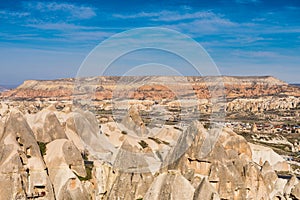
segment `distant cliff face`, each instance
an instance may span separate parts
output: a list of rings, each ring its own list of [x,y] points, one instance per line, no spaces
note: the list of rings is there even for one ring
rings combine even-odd
[[[273,77],[266,76],[262,77],[234,77],[224,76],[222,79],[222,86],[224,83],[226,97],[227,99],[236,98],[249,98],[274,95],[279,95],[300,96],[300,88],[288,84]],[[43,81],[30,80],[26,81],[16,89],[4,92],[0,96],[2,98],[7,98],[12,100],[33,99],[71,100],[75,92],[76,94],[75,84],[78,88],[78,84],[75,83],[76,79],[59,79],[61,80]],[[208,88],[216,86],[215,77],[187,77],[188,82],[178,83],[178,87],[183,87],[188,84],[192,90],[182,90],[182,95],[187,95],[185,96],[196,94],[198,98],[205,99],[210,97],[210,92]],[[136,89],[134,93],[131,97],[135,99],[147,99],[151,100],[174,99],[175,97],[173,92],[168,88],[158,83],[150,85],[145,85]],[[113,95],[113,90],[120,77],[99,77],[94,79],[88,86],[93,88],[95,100],[103,100],[111,99]],[[123,87],[122,85],[118,85],[118,87]]]

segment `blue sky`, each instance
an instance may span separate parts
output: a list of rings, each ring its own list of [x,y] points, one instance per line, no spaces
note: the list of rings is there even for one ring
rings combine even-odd
[[[123,1],[85,1],[81,0],[69,1],[16,1],[2,0],[0,6],[0,48],[1,62],[0,85],[20,84],[27,79],[51,79],[67,77],[74,77],[80,65],[89,52],[102,41],[114,34],[134,28],[145,27],[164,27],[173,29],[190,36],[202,45],[208,52],[216,63],[222,75],[272,75],[291,83],[300,82],[300,1],[296,0],[273,1],[269,0],[217,0],[213,1],[191,0],[183,0],[161,1],[153,0],[143,1],[139,0]]]

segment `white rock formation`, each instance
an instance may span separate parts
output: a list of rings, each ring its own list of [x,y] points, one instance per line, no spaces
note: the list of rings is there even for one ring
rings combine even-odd
[[[79,176],[84,177],[86,176],[85,168],[83,160],[79,151],[74,145],[73,143],[65,139],[59,139],[51,142],[47,145],[47,149],[45,157],[45,162],[48,168],[49,176],[54,188],[56,199],[60,200],[63,199],[88,199],[88,194],[78,178],[75,173]]]
[[[290,169],[290,167],[284,159],[283,157],[282,157],[278,154],[274,152],[271,148],[263,146],[250,143],[249,143],[252,153],[252,160],[256,163],[262,166],[267,160],[273,168],[274,170],[281,171],[289,171]]]

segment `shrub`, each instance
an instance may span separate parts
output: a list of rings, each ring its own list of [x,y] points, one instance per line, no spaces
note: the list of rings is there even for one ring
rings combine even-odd
[[[93,166],[85,166],[86,174],[87,174],[86,177],[82,177],[76,174],[80,181],[86,181],[92,179],[92,172]]]
[[[143,141],[142,139],[139,143],[142,147],[143,149],[149,146],[148,145],[144,140]]]
[[[47,143],[39,142],[37,142],[39,146],[40,151],[42,156],[46,155],[46,147]]]

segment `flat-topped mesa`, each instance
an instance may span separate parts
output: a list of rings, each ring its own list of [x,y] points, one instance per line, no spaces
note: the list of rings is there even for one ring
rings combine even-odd
[[[253,83],[257,84],[261,84],[278,85],[288,85],[287,83],[276,78],[272,76],[224,76],[223,79],[224,84],[231,84],[235,83],[244,84],[249,84],[249,83],[253,84]]]
[[[225,84],[250,84],[256,83],[254,84],[260,84],[279,85],[288,85],[287,83],[276,78],[272,76],[219,76],[221,77],[215,76],[202,76],[204,77],[189,76],[188,79],[191,82],[210,83],[213,82],[214,84],[216,80],[223,80],[221,81]]]
[[[50,86],[49,90],[56,89],[58,89],[62,87],[67,88],[73,89],[73,84],[75,80],[76,79],[70,78],[69,79],[65,79],[49,80],[29,80],[23,81],[25,82],[16,89],[45,89],[45,86]],[[64,85],[61,84],[64,83]]]
[[[44,99],[49,99],[53,98],[59,100],[69,100],[72,95],[73,91],[74,83],[74,79],[60,79],[58,80],[26,80],[23,84],[16,88],[2,93],[0,95],[1,98],[6,98],[14,100],[22,100],[27,99],[25,100],[39,99],[37,98]]]
[[[275,95],[283,95],[300,96],[300,88],[295,86],[290,85],[278,79],[271,76],[247,76],[243,77],[233,76],[227,76],[215,77],[211,76],[205,77],[194,77],[190,76],[186,77],[186,81],[179,81],[178,87],[186,88],[190,87],[190,90],[182,90],[184,96],[191,96],[195,94],[201,99],[210,98],[210,92],[209,88],[216,88],[215,86],[219,87],[219,90],[225,89],[225,94],[227,98],[240,98],[257,97]],[[53,100],[72,100],[72,96],[78,92],[78,88],[90,87],[95,94],[93,94],[95,100],[110,100],[114,95],[114,89],[116,85],[120,88],[130,86],[130,82],[123,81],[124,77],[106,76],[105,77],[85,78],[78,80],[73,78],[53,80],[30,80],[26,81],[21,85],[15,89],[0,93],[0,98],[4,99],[19,100],[32,100],[36,99]],[[161,82],[151,83],[144,81],[146,84],[136,88],[133,98],[136,99],[174,99],[174,94],[167,85],[161,84]],[[141,84],[146,77],[139,77]],[[138,77],[127,77],[125,79],[134,79]],[[162,77],[156,80],[164,80],[164,77]]]

